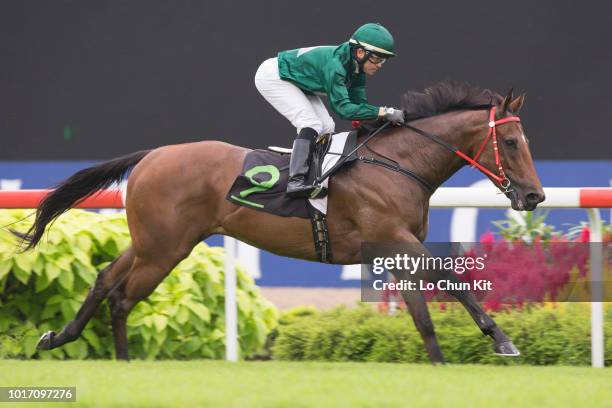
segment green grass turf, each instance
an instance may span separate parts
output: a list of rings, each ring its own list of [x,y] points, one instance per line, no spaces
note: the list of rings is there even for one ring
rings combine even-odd
[[[133,361],[129,363],[109,361],[30,361],[0,360],[0,386],[77,386],[77,403],[39,403],[35,406],[158,407],[198,407],[202,406],[221,407],[388,407],[396,406],[409,407],[455,407],[459,406],[474,407],[563,407],[612,407],[612,370],[585,367],[469,366],[442,366],[366,363],[289,362],[242,362],[234,364],[221,361]],[[20,402],[17,407],[32,406]],[[0,403],[0,408],[10,404]]]

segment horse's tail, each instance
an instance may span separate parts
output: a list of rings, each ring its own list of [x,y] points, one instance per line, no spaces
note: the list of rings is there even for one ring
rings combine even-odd
[[[28,250],[34,247],[40,241],[47,225],[59,216],[86,198],[91,196],[99,190],[107,188],[113,183],[121,181],[127,171],[143,159],[151,150],[144,150],[111,160],[79,171],[61,183],[43,199],[36,212],[35,222],[25,234],[12,230],[13,234],[20,238],[25,245],[24,250]]]

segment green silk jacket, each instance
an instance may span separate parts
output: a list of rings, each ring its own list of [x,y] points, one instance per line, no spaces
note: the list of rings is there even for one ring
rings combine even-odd
[[[342,118],[346,120],[359,119],[374,119],[378,116],[379,108],[368,103],[366,98],[365,85],[366,81],[365,74],[356,72],[356,62],[351,58],[350,44],[346,42],[338,46],[321,46],[283,51],[278,54],[278,66],[281,79],[292,82],[307,94],[325,94],[328,98],[331,109]]]

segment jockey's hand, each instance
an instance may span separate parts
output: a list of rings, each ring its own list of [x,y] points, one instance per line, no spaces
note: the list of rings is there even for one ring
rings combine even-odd
[[[395,124],[403,124],[405,121],[405,115],[403,110],[395,108],[389,107],[381,107],[379,115],[380,117]]]

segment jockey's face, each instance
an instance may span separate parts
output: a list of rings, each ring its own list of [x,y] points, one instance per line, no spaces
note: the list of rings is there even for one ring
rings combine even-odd
[[[382,64],[387,60],[372,54],[368,58],[363,65],[363,71],[368,75],[374,75],[382,66]],[[359,60],[363,59],[366,54],[365,50],[358,48],[356,51],[356,55]]]

